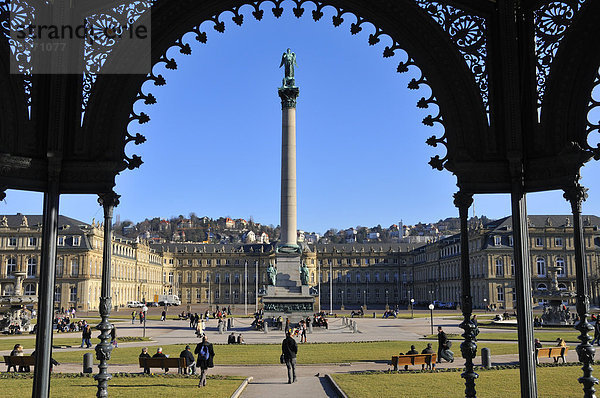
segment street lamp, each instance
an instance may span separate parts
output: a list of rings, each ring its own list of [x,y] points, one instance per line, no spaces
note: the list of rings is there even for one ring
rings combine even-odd
[[[412,298],[410,299],[411,307],[411,319],[414,319],[414,300],[415,302],[414,298]]]
[[[364,311],[368,310],[367,309],[366,302],[366,290],[363,290],[364,307]]]
[[[386,300],[386,311],[390,310],[389,309],[388,294],[388,289],[385,290]]]
[[[488,310],[487,304],[487,300],[485,297],[483,300],[486,313]]]
[[[344,309],[343,301],[344,297],[344,290],[341,290],[341,311],[345,310]]]
[[[430,314],[431,333],[432,335],[434,334],[433,323],[433,314],[434,304],[429,304]]]

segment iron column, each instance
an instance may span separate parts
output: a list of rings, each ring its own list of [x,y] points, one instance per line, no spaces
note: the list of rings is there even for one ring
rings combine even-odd
[[[36,365],[34,369],[34,379],[32,396],[36,398],[48,397],[50,389],[50,377],[53,330],[52,325],[56,259],[59,206],[59,185],[58,174],[50,177],[48,185],[48,191],[44,193],[42,242],[41,251],[41,262],[38,303],[38,326],[36,340]]]
[[[100,342],[95,348],[97,361],[100,361],[99,366],[99,373],[94,377],[98,384],[98,390],[96,396],[99,398],[104,398],[108,397],[108,382],[113,376],[107,371],[108,367],[107,361],[110,359],[112,349],[111,340],[111,332],[112,326],[108,320],[111,310],[111,265],[112,243],[112,224],[113,210],[119,203],[119,195],[112,191],[104,194],[99,194],[98,202],[103,207],[104,213],[104,230],[103,253],[101,293],[99,311],[101,318],[101,322],[96,328],[100,330]]]

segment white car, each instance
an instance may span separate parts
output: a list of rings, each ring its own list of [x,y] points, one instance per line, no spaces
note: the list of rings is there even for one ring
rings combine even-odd
[[[137,301],[130,301],[127,303],[127,307],[132,308],[139,308],[143,307],[143,304]]]

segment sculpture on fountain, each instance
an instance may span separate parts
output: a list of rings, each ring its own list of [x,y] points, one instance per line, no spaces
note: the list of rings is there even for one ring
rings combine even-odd
[[[27,295],[23,295],[22,283],[27,273],[19,271],[11,273],[14,278],[13,290],[8,294],[0,297],[0,332],[8,334],[18,334],[26,332],[32,331],[31,320],[24,306],[35,304],[38,300],[36,296]]]

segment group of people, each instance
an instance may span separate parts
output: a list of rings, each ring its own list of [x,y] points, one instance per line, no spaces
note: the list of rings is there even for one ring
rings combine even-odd
[[[427,346],[421,352],[421,354],[434,354],[434,351],[432,347],[432,343],[427,343]],[[416,350],[416,349],[415,345],[411,345],[411,346],[410,350],[405,353],[406,354],[399,353],[399,355],[415,355],[420,353]],[[422,364],[422,371],[423,369],[424,371],[427,366],[427,370],[431,370],[433,365],[430,363],[426,364]],[[405,365],[405,370],[408,370],[408,365]]]
[[[135,322],[136,317],[139,318],[139,323],[142,324],[143,324],[146,318],[146,312],[142,310],[137,311],[137,313],[134,309],[131,314],[132,324],[136,323]]]
[[[53,322],[56,326],[57,333],[64,332],[62,333],[80,331],[83,327],[85,321],[74,322],[72,318],[68,314],[63,316],[55,317]]]
[[[242,336],[242,334],[239,334],[236,339],[236,337],[234,333],[232,332],[228,337],[228,344],[245,344],[245,342]]]
[[[191,347],[187,344],[184,350],[180,353],[179,357],[185,359],[186,363],[186,372],[195,375],[197,374],[197,368],[200,368],[200,378],[198,387],[206,386],[207,382],[207,373],[208,369],[214,367],[214,358],[215,354],[213,346],[208,340],[206,336],[203,336],[202,342],[197,345],[193,354],[191,351]],[[168,358],[167,354],[163,353],[162,347],[158,347],[156,353],[152,356],[148,353],[148,349],[144,347],[138,358]],[[150,374],[150,368],[148,367],[144,368],[144,374]],[[169,368],[164,368],[165,373],[169,372]],[[194,354],[198,355],[196,360]]]

